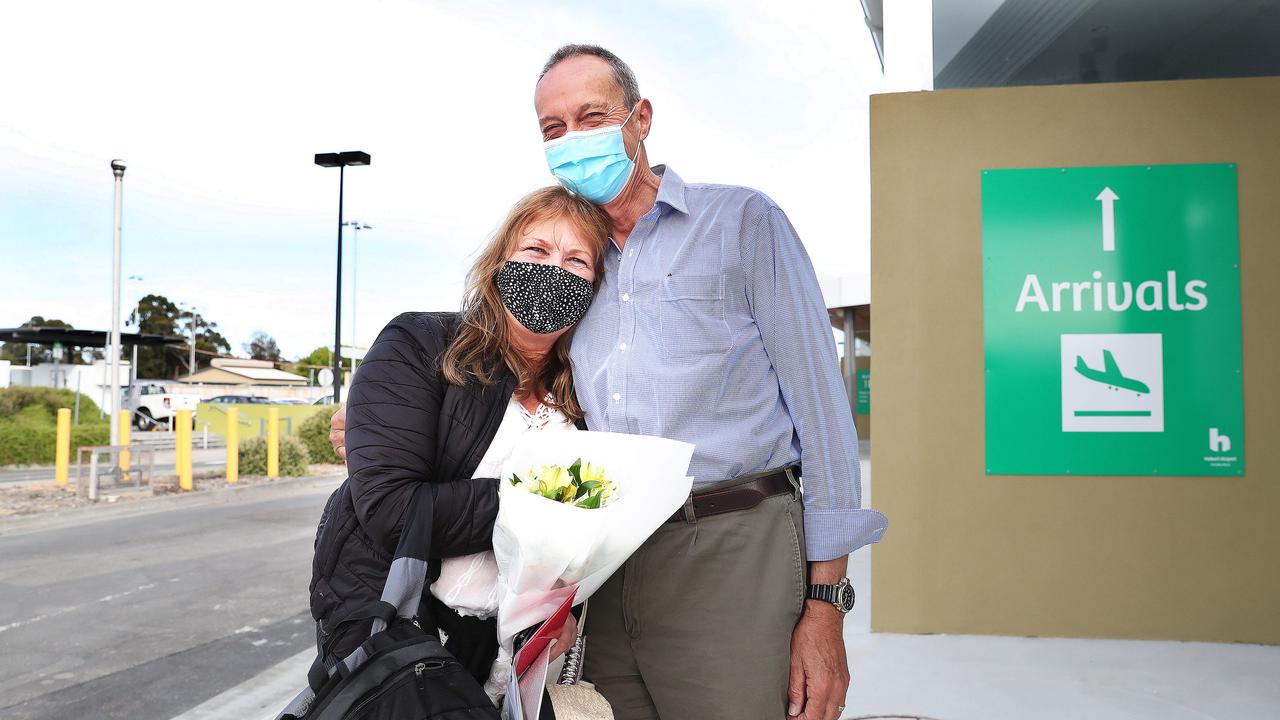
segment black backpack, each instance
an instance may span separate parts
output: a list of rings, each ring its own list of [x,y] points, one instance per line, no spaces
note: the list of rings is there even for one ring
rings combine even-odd
[[[499,712],[471,674],[441,644],[436,636],[423,630],[418,623],[419,606],[427,574],[431,532],[433,492],[425,482],[417,488],[407,510],[405,523],[380,600],[363,610],[361,616],[374,618],[370,637],[342,661],[326,669],[319,656],[309,675],[310,684],[276,717],[281,720],[498,720]]]

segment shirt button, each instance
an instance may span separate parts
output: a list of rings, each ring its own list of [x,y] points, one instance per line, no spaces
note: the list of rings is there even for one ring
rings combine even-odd
[[[613,398],[615,402],[621,400],[621,395],[618,393],[613,393]]]
[[[621,299],[624,303],[625,302],[629,301],[630,297],[629,293],[624,293],[621,295]]]
[[[619,349],[624,352],[627,348],[627,344],[624,342],[619,345]]]

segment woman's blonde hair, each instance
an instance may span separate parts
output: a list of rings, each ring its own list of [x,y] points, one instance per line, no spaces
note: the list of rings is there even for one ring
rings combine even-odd
[[[442,358],[442,371],[446,380],[457,386],[473,380],[486,385],[495,382],[498,359],[516,375],[519,391],[534,392],[545,386],[554,406],[575,422],[584,415],[575,397],[569,356],[570,330],[557,339],[537,377],[526,359],[516,352],[510,343],[505,309],[498,292],[495,280],[497,273],[514,251],[523,233],[533,224],[550,219],[565,219],[588,244],[593,253],[594,278],[593,289],[598,289],[602,278],[605,250],[609,234],[608,220],[599,209],[558,186],[548,186],[526,195],[515,205],[470,269],[460,315],[461,327]]]

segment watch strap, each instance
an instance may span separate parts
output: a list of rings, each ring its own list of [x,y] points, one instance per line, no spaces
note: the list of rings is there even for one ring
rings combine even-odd
[[[847,613],[852,609],[854,602],[853,590],[848,578],[844,578],[837,585],[819,584],[812,584],[808,586],[807,598],[830,603],[842,613]]]
[[[839,587],[835,585],[811,584],[808,587],[807,598],[826,602],[835,603],[838,601],[837,592]]]

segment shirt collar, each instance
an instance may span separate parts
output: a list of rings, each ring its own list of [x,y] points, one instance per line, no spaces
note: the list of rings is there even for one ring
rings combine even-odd
[[[686,214],[688,213],[685,190],[685,183],[674,170],[670,169],[667,165],[663,164],[652,167],[653,172],[661,177],[655,204],[664,203],[673,209]]]
[[[660,183],[655,203],[655,207],[660,203],[684,214],[688,214],[684,182],[675,171],[663,164],[651,167],[652,171],[660,177]],[[611,235],[607,247],[607,252],[620,252]]]

